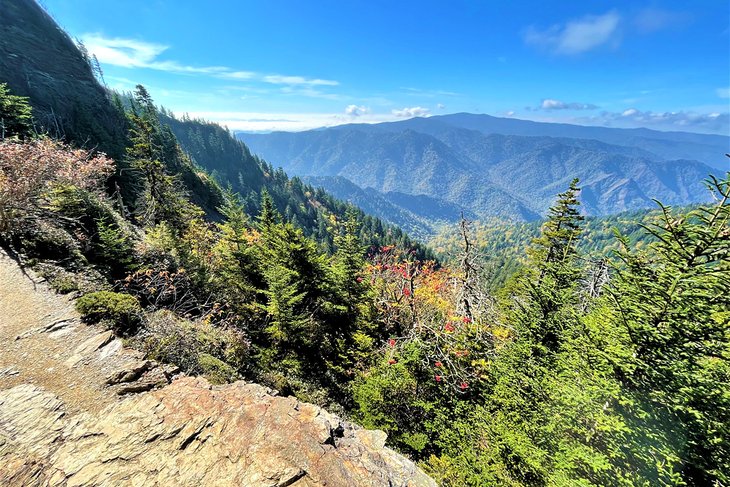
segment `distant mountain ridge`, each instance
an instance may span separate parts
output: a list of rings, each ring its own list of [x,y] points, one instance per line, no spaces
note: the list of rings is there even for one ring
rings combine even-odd
[[[425,222],[417,233],[430,233],[438,222],[455,221],[462,210],[479,218],[499,217],[520,221],[534,220],[544,214],[557,192],[563,190],[574,176],[581,179],[584,208],[588,214],[603,215],[652,206],[654,198],[673,205],[684,205],[707,200],[702,180],[712,173],[721,174],[727,169],[724,155],[730,144],[728,137],[677,132],[660,132],[647,129],[617,129],[534,122],[470,114],[455,114],[377,124],[352,124],[295,133],[237,134],[253,152],[290,173],[305,177],[341,198],[349,200],[412,231],[419,220]],[[419,204],[409,204],[408,199],[394,198],[395,194],[419,196]],[[352,185],[343,184],[342,177],[365,192],[360,194]]]

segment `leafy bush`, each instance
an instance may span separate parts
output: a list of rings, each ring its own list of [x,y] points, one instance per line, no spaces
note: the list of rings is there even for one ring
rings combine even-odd
[[[192,321],[186,320],[167,310],[160,310],[148,316],[146,326],[132,342],[132,345],[142,350],[149,358],[162,362],[174,364],[188,374],[205,374],[210,376],[212,382],[220,383],[238,379],[249,364],[250,346],[243,333],[231,328],[218,327],[204,321]]]
[[[79,149],[72,149],[60,142],[49,139],[39,139],[24,143],[20,143],[9,140],[0,141],[0,233],[17,229],[22,218],[38,214],[43,205],[43,197],[47,190],[55,184],[69,184],[80,188],[89,189],[99,188],[101,184],[114,170],[114,163],[103,154],[92,156],[89,152]]]
[[[207,353],[200,353],[198,356],[198,361],[204,373],[211,383],[216,384],[223,384],[235,381],[239,378],[239,375],[233,367],[219,359]]]
[[[82,314],[85,321],[95,323],[103,320],[110,322],[112,328],[119,334],[126,334],[133,333],[138,327],[141,322],[141,307],[137,299],[133,296],[126,294],[107,291],[98,291],[86,295],[78,299],[76,303],[76,309]]]
[[[63,275],[55,278],[49,281],[51,288],[60,294],[68,294],[75,291],[78,291],[79,289],[78,283],[69,275]]]

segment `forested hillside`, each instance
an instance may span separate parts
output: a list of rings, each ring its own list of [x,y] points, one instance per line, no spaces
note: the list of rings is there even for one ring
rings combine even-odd
[[[543,222],[516,223],[495,219],[483,221],[475,221],[470,223],[474,229],[476,251],[487,270],[486,275],[491,290],[495,291],[501,287],[528,262],[526,251],[533,240],[539,236]],[[614,252],[620,249],[621,243],[616,237],[617,232],[627,238],[632,247],[641,249],[655,238],[644,228],[655,224],[661,220],[661,210],[639,210],[600,217],[585,217],[583,231],[577,247],[584,258],[596,260],[610,258]],[[429,240],[429,244],[441,259],[455,263],[462,240],[458,223],[441,226],[440,233]],[[687,212],[690,208],[681,208],[676,211]]]
[[[200,120],[178,119],[163,110],[160,122],[171,128],[182,148],[196,165],[204,169],[223,186],[231,189],[239,195],[248,214],[255,215],[260,211],[261,193],[265,188],[276,207],[287,220],[303,230],[306,235],[315,239],[330,252],[334,249],[333,221],[342,220],[350,205],[331,196],[322,189],[305,183],[298,177],[289,178],[284,171],[252,155],[247,147],[219,125]],[[418,242],[412,240],[397,226],[385,223],[376,213],[367,214],[357,210],[361,238],[370,247],[392,244],[415,249],[420,257],[432,257],[428,250]]]

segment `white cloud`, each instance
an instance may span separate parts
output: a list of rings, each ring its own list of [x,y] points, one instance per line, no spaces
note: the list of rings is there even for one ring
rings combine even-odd
[[[436,107],[438,110],[442,110],[446,108],[446,106],[444,104],[440,103],[438,103]]]
[[[576,20],[572,20],[562,25],[555,25],[545,30],[539,30],[533,26],[528,28],[524,37],[525,42],[558,54],[570,55],[583,53],[607,44],[617,45],[619,41],[619,26],[621,18],[617,12],[610,11],[602,15],[588,15]]]
[[[424,117],[430,115],[430,110],[419,106],[414,107],[406,107],[402,109],[395,109],[390,112],[396,117],[403,118]]]
[[[256,77],[256,73],[248,71],[233,71],[229,72],[224,72],[219,75],[222,78],[237,80],[248,80],[252,79]]]
[[[344,97],[338,94],[324,92],[310,86],[296,86],[287,85],[278,89],[278,92],[282,94],[289,95],[306,96],[304,97],[332,100],[342,100]]]
[[[662,130],[674,130],[707,133],[727,134],[730,130],[730,113],[723,113],[715,111],[704,113],[689,111],[661,112],[644,111],[634,108],[629,108],[619,112],[609,112],[605,111],[597,115],[589,117],[581,117],[563,121],[594,125],[621,127],[644,127]]]
[[[511,110],[505,112],[505,116],[509,117],[513,117],[515,115],[515,111]]]
[[[300,131],[349,123],[353,121],[351,116],[341,113],[275,113],[253,112],[226,112],[207,111],[203,112],[189,112],[190,117],[201,118],[215,122],[228,127],[229,129],[253,132],[292,131]],[[380,113],[376,114],[368,112],[360,115],[357,119],[358,123],[377,123],[389,121],[394,121],[398,119],[395,115]]]
[[[208,75],[218,78],[236,80],[248,80],[293,87],[297,86],[305,88],[316,86],[338,86],[339,81],[290,75],[268,74],[262,74],[250,71],[237,70],[224,66],[194,66],[184,65],[174,60],[159,60],[160,55],[170,48],[166,45],[131,39],[117,38],[106,38],[99,34],[86,34],[82,36],[82,41],[90,53],[96,55],[100,63],[129,68],[144,68],[182,74],[195,74]],[[306,96],[328,95],[313,91],[302,93]]]
[[[210,66],[198,67],[183,65],[175,61],[166,60],[162,61],[158,60],[158,56],[168,49],[168,46],[136,40],[119,38],[105,38],[98,34],[87,34],[82,37],[82,41],[90,53],[96,55],[100,63],[109,64],[129,68],[146,68],[164,71],[183,73],[214,74],[230,71],[228,67],[218,66]]]
[[[367,114],[369,111],[368,107],[351,104],[345,108],[345,114],[352,117],[358,117],[362,115]]]
[[[730,87],[726,87],[728,88],[718,88],[716,91],[716,95],[721,98],[730,98]]]
[[[565,109],[570,110],[592,110],[598,108],[596,105],[587,103],[569,102],[564,102],[559,100],[551,99],[543,99],[541,103],[540,108],[544,110],[561,110]]]
[[[335,86],[339,85],[339,82],[333,80],[319,79],[310,79],[300,76],[269,75],[265,75],[262,79],[266,83],[286,85],[298,85],[321,86]]]

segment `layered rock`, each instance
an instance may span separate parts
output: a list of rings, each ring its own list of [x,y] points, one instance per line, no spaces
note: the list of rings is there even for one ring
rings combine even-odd
[[[63,403],[52,394],[38,387],[25,384],[0,392],[0,484],[24,486],[174,485],[313,486],[431,486],[435,484],[410,461],[384,447],[385,435],[349,424],[313,405],[299,402],[294,397],[274,397],[262,386],[240,382],[224,386],[212,386],[203,378],[182,377],[160,390],[129,396],[97,413],[67,415]]]

